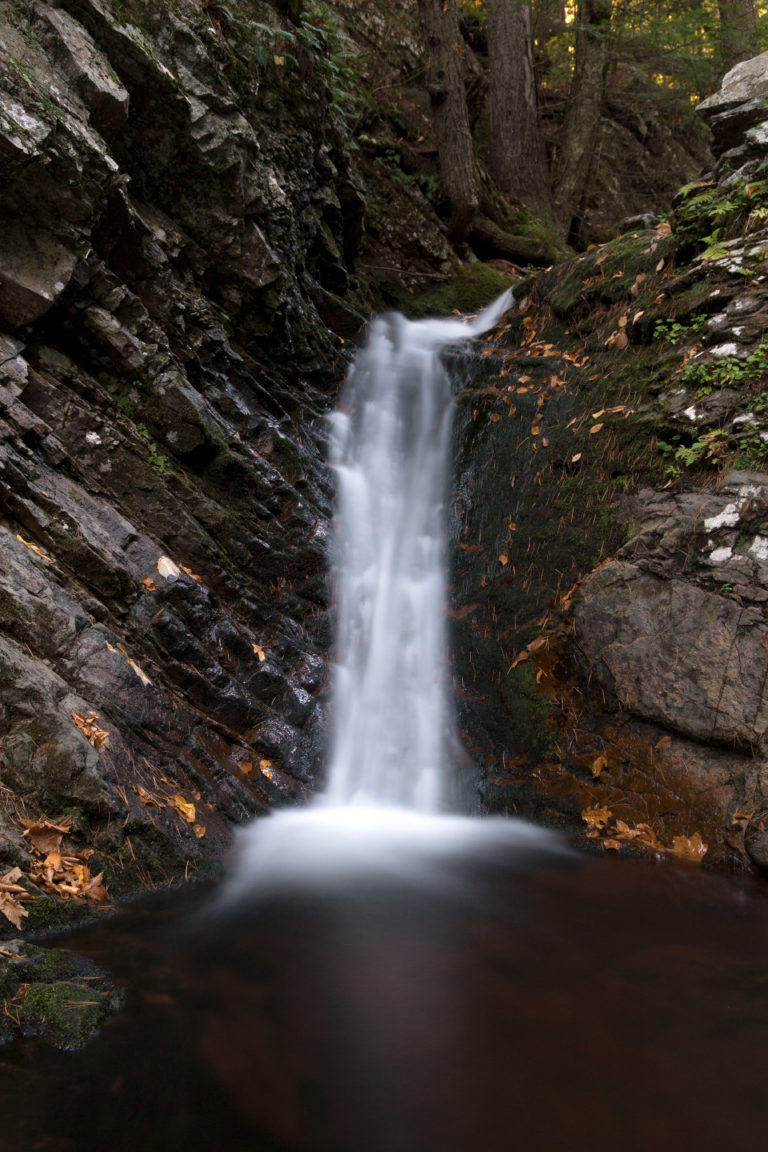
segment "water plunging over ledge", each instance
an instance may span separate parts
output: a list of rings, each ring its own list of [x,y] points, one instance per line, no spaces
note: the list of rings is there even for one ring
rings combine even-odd
[[[334,567],[339,622],[333,690],[334,718],[327,797],[334,804],[383,803],[434,814],[445,806],[445,769],[453,719],[445,685],[445,502],[453,410],[451,383],[440,356],[446,344],[479,335],[494,325],[514,302],[510,289],[470,325],[454,319],[410,322],[397,313],[376,319],[348,377],[341,404],[332,417],[332,461],[338,485]]]
[[[401,876],[413,883],[437,883],[454,855],[482,851],[498,842],[515,851],[564,851],[552,834],[510,818],[484,819],[447,814],[454,719],[446,685],[445,591],[445,504],[453,409],[451,381],[440,357],[445,346],[477,337],[494,326],[515,301],[510,289],[469,323],[457,318],[409,321],[397,313],[376,318],[350,372],[338,408],[331,418],[331,463],[338,481],[333,568],[338,624],[332,691],[333,716],[327,790],[306,808],[281,811],[257,820],[239,835],[239,858],[222,900],[228,904],[277,886],[348,881],[364,876]]]

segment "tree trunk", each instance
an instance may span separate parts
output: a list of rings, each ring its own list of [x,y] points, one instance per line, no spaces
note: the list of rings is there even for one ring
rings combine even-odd
[[[759,51],[757,27],[754,0],[718,0],[719,20],[718,48],[720,63],[720,72],[722,76],[737,63],[756,55]]]
[[[431,103],[439,156],[441,182],[450,206],[449,234],[453,240],[463,240],[470,228],[478,207],[478,195],[473,144],[469,123],[464,83],[463,53],[464,48],[459,29],[456,0],[418,0],[425,46],[426,80]]]
[[[490,126],[489,169],[501,192],[512,201],[523,205],[545,221],[552,222],[552,203],[546,152],[540,126],[537,93],[533,62],[530,6],[517,0],[487,0],[489,55],[489,102]]]
[[[581,0],[578,7],[575,49],[575,65],[570,100],[563,129],[555,180],[555,210],[569,240],[578,229],[574,219],[579,209],[585,190],[599,134],[600,116],[604,92],[604,80],[611,12],[611,0]]]

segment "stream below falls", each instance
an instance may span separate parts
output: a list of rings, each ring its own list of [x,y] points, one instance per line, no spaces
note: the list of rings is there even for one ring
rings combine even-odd
[[[543,849],[497,850],[445,859],[442,886],[370,875],[348,885],[277,891],[228,916],[206,916],[213,894],[201,891],[150,898],[62,942],[106,966],[128,990],[127,1004],[81,1052],[60,1052],[39,1041],[17,1042],[0,1051],[0,1149],[16,1152],[211,1152],[554,1152],[558,1151],[711,1152],[764,1147],[768,1105],[768,902],[763,888],[675,865],[585,857]]]

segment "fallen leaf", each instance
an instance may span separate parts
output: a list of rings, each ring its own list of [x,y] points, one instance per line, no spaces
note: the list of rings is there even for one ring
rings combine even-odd
[[[613,838],[603,838],[601,842],[604,849],[609,850],[620,851],[621,847],[621,841]]]
[[[194,573],[187,567],[183,565],[180,565],[180,569],[192,579],[197,582],[202,582],[202,578],[198,575]]]
[[[18,532],[15,537],[28,549],[47,563],[55,567],[55,561],[41,550],[40,548],[32,543],[25,540]]]
[[[592,426],[589,431],[589,434],[592,435],[600,432],[604,426],[603,423],[599,423]]]
[[[500,554],[499,557],[499,561],[502,566],[506,566],[508,563],[508,556],[505,554]]]
[[[22,819],[21,823],[26,826],[22,835],[39,854],[44,857],[59,849],[64,835],[70,832],[72,826],[70,822],[64,822],[57,824],[47,820],[31,821]]]
[[[196,814],[194,804],[186,800],[179,794],[175,794],[168,798],[168,804],[173,807],[187,823],[194,824]]]
[[[127,663],[129,664],[136,675],[145,686],[151,686],[152,683],[150,679],[135,661],[131,657],[127,657]]]
[[[607,767],[607,758],[605,754],[601,754],[593,761],[591,769],[593,778],[597,778],[602,774],[603,769]]]
[[[489,419],[493,422],[498,422],[501,418],[500,414],[494,412],[489,415]]]
[[[251,761],[244,761],[239,764],[239,767],[243,774],[248,775],[252,773],[254,769],[254,767]]]
[[[142,803],[148,806],[156,806],[160,808],[166,807],[165,802],[155,795],[150,792],[139,783],[134,789]]]
[[[157,562],[157,568],[160,575],[167,579],[171,578],[176,579],[180,576],[181,572],[180,568],[167,556],[161,556]]]
[[[581,459],[582,453],[577,453],[571,456],[571,463],[575,463],[579,461]]]
[[[629,338],[625,330],[622,328],[617,334],[614,343],[615,348],[620,351],[626,349],[629,345]]]
[[[663,256],[657,264],[655,270],[657,273],[663,270],[665,263]]]
[[[105,730],[99,729],[94,722],[100,718],[95,711],[90,711],[87,716],[76,712],[69,714],[81,733],[96,750],[100,752],[109,747],[109,733]]]
[[[590,830],[598,831],[606,826],[612,817],[612,813],[606,806],[592,806],[583,810],[581,814],[582,818]]]
[[[151,577],[144,577],[141,582],[143,587],[146,592],[151,592],[156,590],[156,585],[154,581]]]
[[[707,852],[709,847],[703,842],[700,832],[695,832],[691,837],[679,836],[674,837],[672,847],[668,850],[670,854],[678,858],[694,863],[699,863]]]
[[[197,823],[193,824],[193,831],[194,835],[198,838],[202,838],[206,833],[206,827]]]
[[[23,908],[20,899],[18,895],[0,890],[0,910],[7,920],[11,922],[17,930],[21,930],[22,926],[22,919],[28,916],[27,910]]]
[[[252,647],[254,652],[257,656],[260,662],[264,662],[266,659],[266,655],[264,649],[259,645],[253,642]]]

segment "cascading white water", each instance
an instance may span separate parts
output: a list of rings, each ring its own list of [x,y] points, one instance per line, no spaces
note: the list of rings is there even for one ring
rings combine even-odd
[[[367,345],[358,355],[332,423],[331,461],[337,475],[338,503],[334,565],[339,623],[333,693],[334,716],[327,800],[335,804],[379,803],[434,813],[440,809],[451,714],[445,687],[444,500],[453,408],[450,382],[440,356],[445,344],[477,335],[494,325],[513,302],[509,291],[469,325],[457,319],[410,322],[396,313],[376,319],[371,327]]]
[[[444,585],[444,504],[452,413],[451,388],[440,354],[446,345],[476,337],[496,324],[514,301],[510,290],[470,323],[454,319],[410,322],[399,314],[373,321],[367,345],[358,355],[331,425],[331,461],[339,481],[334,554],[338,631],[332,699],[333,717],[328,789],[304,809],[284,810],[254,822],[238,836],[239,859],[219,902],[226,907],[280,887],[352,884],[366,877],[405,879],[445,889],[451,864],[466,853],[563,851],[553,834],[516,820],[440,814],[445,786],[446,748],[453,722],[445,684]]]

